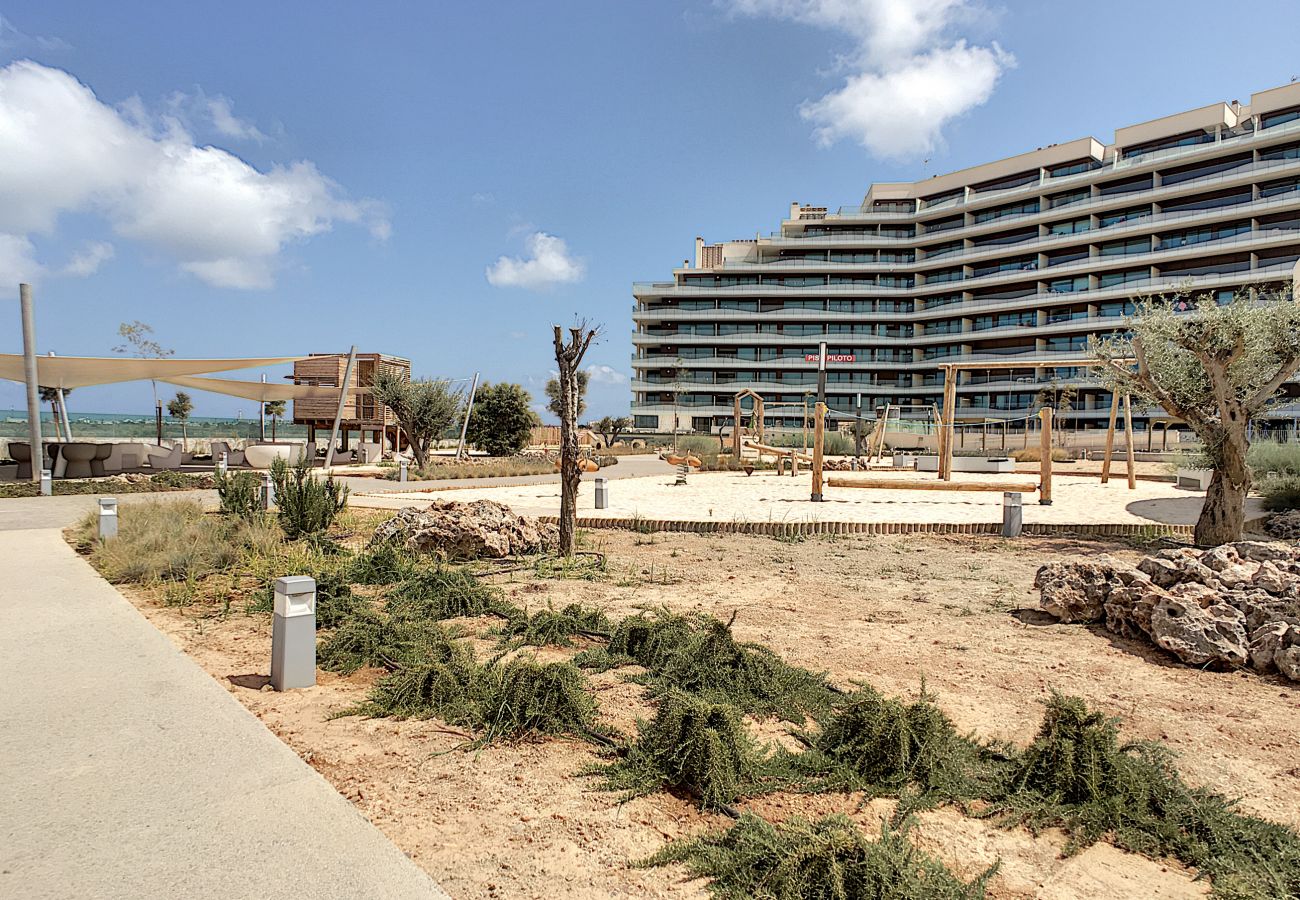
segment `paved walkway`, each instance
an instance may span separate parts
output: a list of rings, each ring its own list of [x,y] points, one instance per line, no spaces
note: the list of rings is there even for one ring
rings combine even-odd
[[[83,504],[42,497],[40,513],[25,501],[0,501],[0,611],[0,896],[35,900],[72,897],[129,898],[446,898],[436,884],[317,774],[153,626],[64,543],[57,527],[74,522]]]

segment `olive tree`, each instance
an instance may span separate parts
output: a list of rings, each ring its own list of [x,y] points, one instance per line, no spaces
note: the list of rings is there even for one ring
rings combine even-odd
[[[1214,473],[1195,530],[1195,542],[1205,546],[1240,540],[1244,524],[1244,505],[1253,480],[1247,461],[1250,422],[1279,400],[1282,386],[1300,371],[1300,308],[1288,287],[1238,291],[1226,305],[1219,305],[1212,296],[1176,296],[1140,300],[1130,322],[1131,332],[1090,341],[1111,391],[1131,393],[1184,420],[1202,442]]]
[[[417,467],[426,467],[430,450],[459,416],[462,405],[462,393],[452,388],[450,381],[433,379],[407,380],[399,374],[381,369],[375,376],[370,388],[376,401],[392,410],[407,438],[414,454]]]
[[[584,321],[568,329],[570,335],[566,341],[562,326],[554,326],[553,339],[558,375],[554,380],[557,384],[554,400],[560,419],[560,448],[561,506],[559,521],[559,552],[566,556],[573,556],[576,532],[576,502],[581,473],[579,465],[579,447],[577,423],[582,403],[582,394],[587,381],[580,367],[585,354],[600,328],[590,327]]]
[[[628,417],[614,417],[606,416],[591,424],[591,428],[599,434],[604,439],[606,447],[612,447],[619,439],[632,425],[632,420]]]
[[[187,429],[188,421],[193,410],[193,402],[189,394],[185,392],[177,392],[174,398],[167,403],[167,413],[176,422],[180,424],[182,431],[182,446],[183,450],[187,449]]]

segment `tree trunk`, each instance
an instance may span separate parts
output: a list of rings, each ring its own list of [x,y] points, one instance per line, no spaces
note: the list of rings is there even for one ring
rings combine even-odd
[[[575,551],[577,499],[581,473],[579,466],[579,448],[577,422],[579,405],[581,401],[580,366],[587,349],[597,333],[598,329],[588,329],[584,322],[569,330],[570,338],[566,345],[561,326],[554,326],[554,347],[557,365],[559,387],[561,504],[559,522],[559,552],[565,556],[572,556]]]
[[[277,438],[277,424],[278,416],[272,416],[272,442],[275,442]]]
[[[1240,540],[1244,526],[1244,507],[1251,484],[1251,472],[1247,462],[1248,442],[1246,438],[1244,417],[1236,420],[1240,427],[1228,426],[1221,438],[1214,471],[1202,511],[1195,527],[1194,542],[1202,546],[1214,546]]]

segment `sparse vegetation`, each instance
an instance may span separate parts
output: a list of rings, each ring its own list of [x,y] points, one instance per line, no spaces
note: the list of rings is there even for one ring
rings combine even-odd
[[[1267,476],[1259,483],[1258,490],[1263,499],[1265,509],[1275,512],[1300,509],[1300,475],[1287,474]]]
[[[476,458],[469,461],[453,462],[436,456],[424,468],[408,471],[408,480],[438,480],[505,477],[552,474],[556,471],[554,460],[531,455],[483,460]],[[399,469],[392,468],[385,471],[384,478],[395,481],[399,478]]]
[[[166,470],[147,475],[133,475],[129,478],[120,476],[96,479],[57,479],[52,482],[52,491],[54,496],[96,494],[113,495],[143,493],[158,493],[178,491],[210,489],[214,487],[213,476],[206,474],[191,474],[170,470]],[[0,482],[0,499],[39,496],[39,485],[34,482]]]
[[[465,568],[440,566],[421,569],[400,583],[390,594],[385,609],[392,615],[408,619],[433,621],[466,616],[497,615],[510,620],[521,614],[518,609],[501,598],[499,591],[475,577]]]
[[[518,645],[569,647],[573,645],[572,637],[580,636],[608,638],[611,629],[610,622],[603,610],[572,602],[559,611],[549,606],[528,615],[521,615],[510,620],[503,631],[505,638]]]
[[[221,512],[248,521],[259,519],[264,515],[259,496],[260,479],[256,473],[244,471],[214,476]]]
[[[349,489],[337,483],[329,476],[322,480],[312,477],[312,462],[305,455],[291,466],[282,459],[276,457],[271,468],[279,522],[287,537],[293,540],[325,532],[333,523],[338,514],[345,508]]]
[[[1011,451],[1009,456],[1017,462],[1041,462],[1041,449],[1037,447],[1029,447]],[[1051,451],[1051,459],[1055,462],[1067,462],[1073,459],[1071,453],[1064,448],[1054,447]]]
[[[907,823],[896,827],[882,826],[880,837],[874,842],[845,816],[837,815],[810,822],[799,818],[777,825],[748,813],[727,831],[709,833],[696,839],[674,843],[641,864],[646,867],[684,862],[693,876],[710,878],[709,889],[718,896],[732,900],[919,900],[977,900],[984,897],[987,883],[996,867],[968,884],[957,879],[942,863],[918,850],[907,837]]]

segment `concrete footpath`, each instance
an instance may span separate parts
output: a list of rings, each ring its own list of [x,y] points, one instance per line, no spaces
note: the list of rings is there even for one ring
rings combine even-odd
[[[66,545],[48,516],[23,515],[0,499],[0,515],[9,530],[0,530],[0,897],[33,900],[71,897],[124,898],[446,898],[437,885],[317,774],[153,626]],[[71,524],[83,503],[66,503],[60,525]]]

